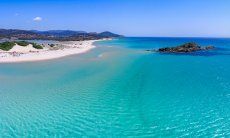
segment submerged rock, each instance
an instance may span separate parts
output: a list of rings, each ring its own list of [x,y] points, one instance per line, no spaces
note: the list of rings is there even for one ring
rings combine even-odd
[[[215,48],[214,46],[208,46],[206,47],[202,48],[205,50],[211,50]]]
[[[195,43],[188,43],[175,47],[169,47],[161,48],[157,50],[146,50],[149,51],[153,51],[163,53],[187,53],[199,51],[206,50],[211,50],[215,48],[216,47],[212,46],[202,47]]]

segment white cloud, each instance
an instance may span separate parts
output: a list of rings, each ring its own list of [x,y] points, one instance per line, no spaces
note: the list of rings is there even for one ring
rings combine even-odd
[[[36,17],[32,20],[37,22],[42,21],[42,18],[40,17]]]

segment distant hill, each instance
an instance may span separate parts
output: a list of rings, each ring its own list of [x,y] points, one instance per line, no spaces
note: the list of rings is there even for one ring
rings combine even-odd
[[[101,37],[123,37],[121,35],[115,34],[111,32],[107,31],[97,34]]]
[[[13,29],[0,29],[0,38],[10,38],[14,37],[15,39],[19,38],[17,39],[26,39],[24,38],[29,39],[33,39],[37,38],[38,39],[42,39],[46,37],[44,36],[43,36],[34,32],[25,30]]]
[[[88,33],[84,31],[63,30],[51,30],[47,31],[29,30],[10,29],[0,29],[0,38],[11,38],[13,37],[15,39],[32,39],[47,40],[51,40],[66,41],[70,41],[87,40],[98,39],[107,38],[122,37],[122,36],[108,31],[100,33]]]
[[[42,31],[33,30],[31,31],[42,35],[49,35],[57,37],[68,37],[81,34],[87,34],[87,32],[83,31],[79,31],[65,30],[56,30]]]
[[[0,29],[0,35],[4,36],[8,36],[22,34],[35,34],[37,33],[25,30],[11,29]]]

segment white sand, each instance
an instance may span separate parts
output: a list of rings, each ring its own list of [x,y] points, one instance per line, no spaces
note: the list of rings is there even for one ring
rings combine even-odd
[[[27,53],[31,51],[40,51],[37,49],[33,48],[33,47],[30,43],[29,45],[25,47],[23,46],[16,45],[11,49],[7,52],[14,52]]]
[[[90,40],[88,41],[80,41],[82,42],[77,41],[61,42],[58,44],[64,46],[64,48],[63,49],[55,50],[51,50],[46,48],[39,50],[32,47],[32,45],[31,45],[24,47],[16,45],[10,50],[6,52],[1,50],[0,53],[0,63],[22,62],[32,61],[36,61],[45,60],[54,59],[70,55],[84,53],[96,47],[92,44],[97,40]]]

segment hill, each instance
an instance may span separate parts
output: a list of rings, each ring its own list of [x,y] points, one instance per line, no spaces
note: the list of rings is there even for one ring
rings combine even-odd
[[[42,31],[33,30],[33,32],[34,32],[41,35],[49,35],[57,37],[68,37],[81,34],[87,34],[87,32],[83,31],[79,31],[65,30],[56,30]]]
[[[29,40],[33,39],[44,40],[49,40],[68,41],[72,41],[85,40],[89,40],[107,38],[122,37],[121,35],[115,34],[111,32],[105,31],[107,32],[97,33],[88,33],[84,31],[63,30],[51,30],[47,31],[29,30],[10,29],[0,29],[0,38],[12,38],[22,40]]]
[[[107,31],[97,34],[101,37],[110,37],[108,38],[113,37],[123,37],[121,35],[115,34],[111,32]]]

